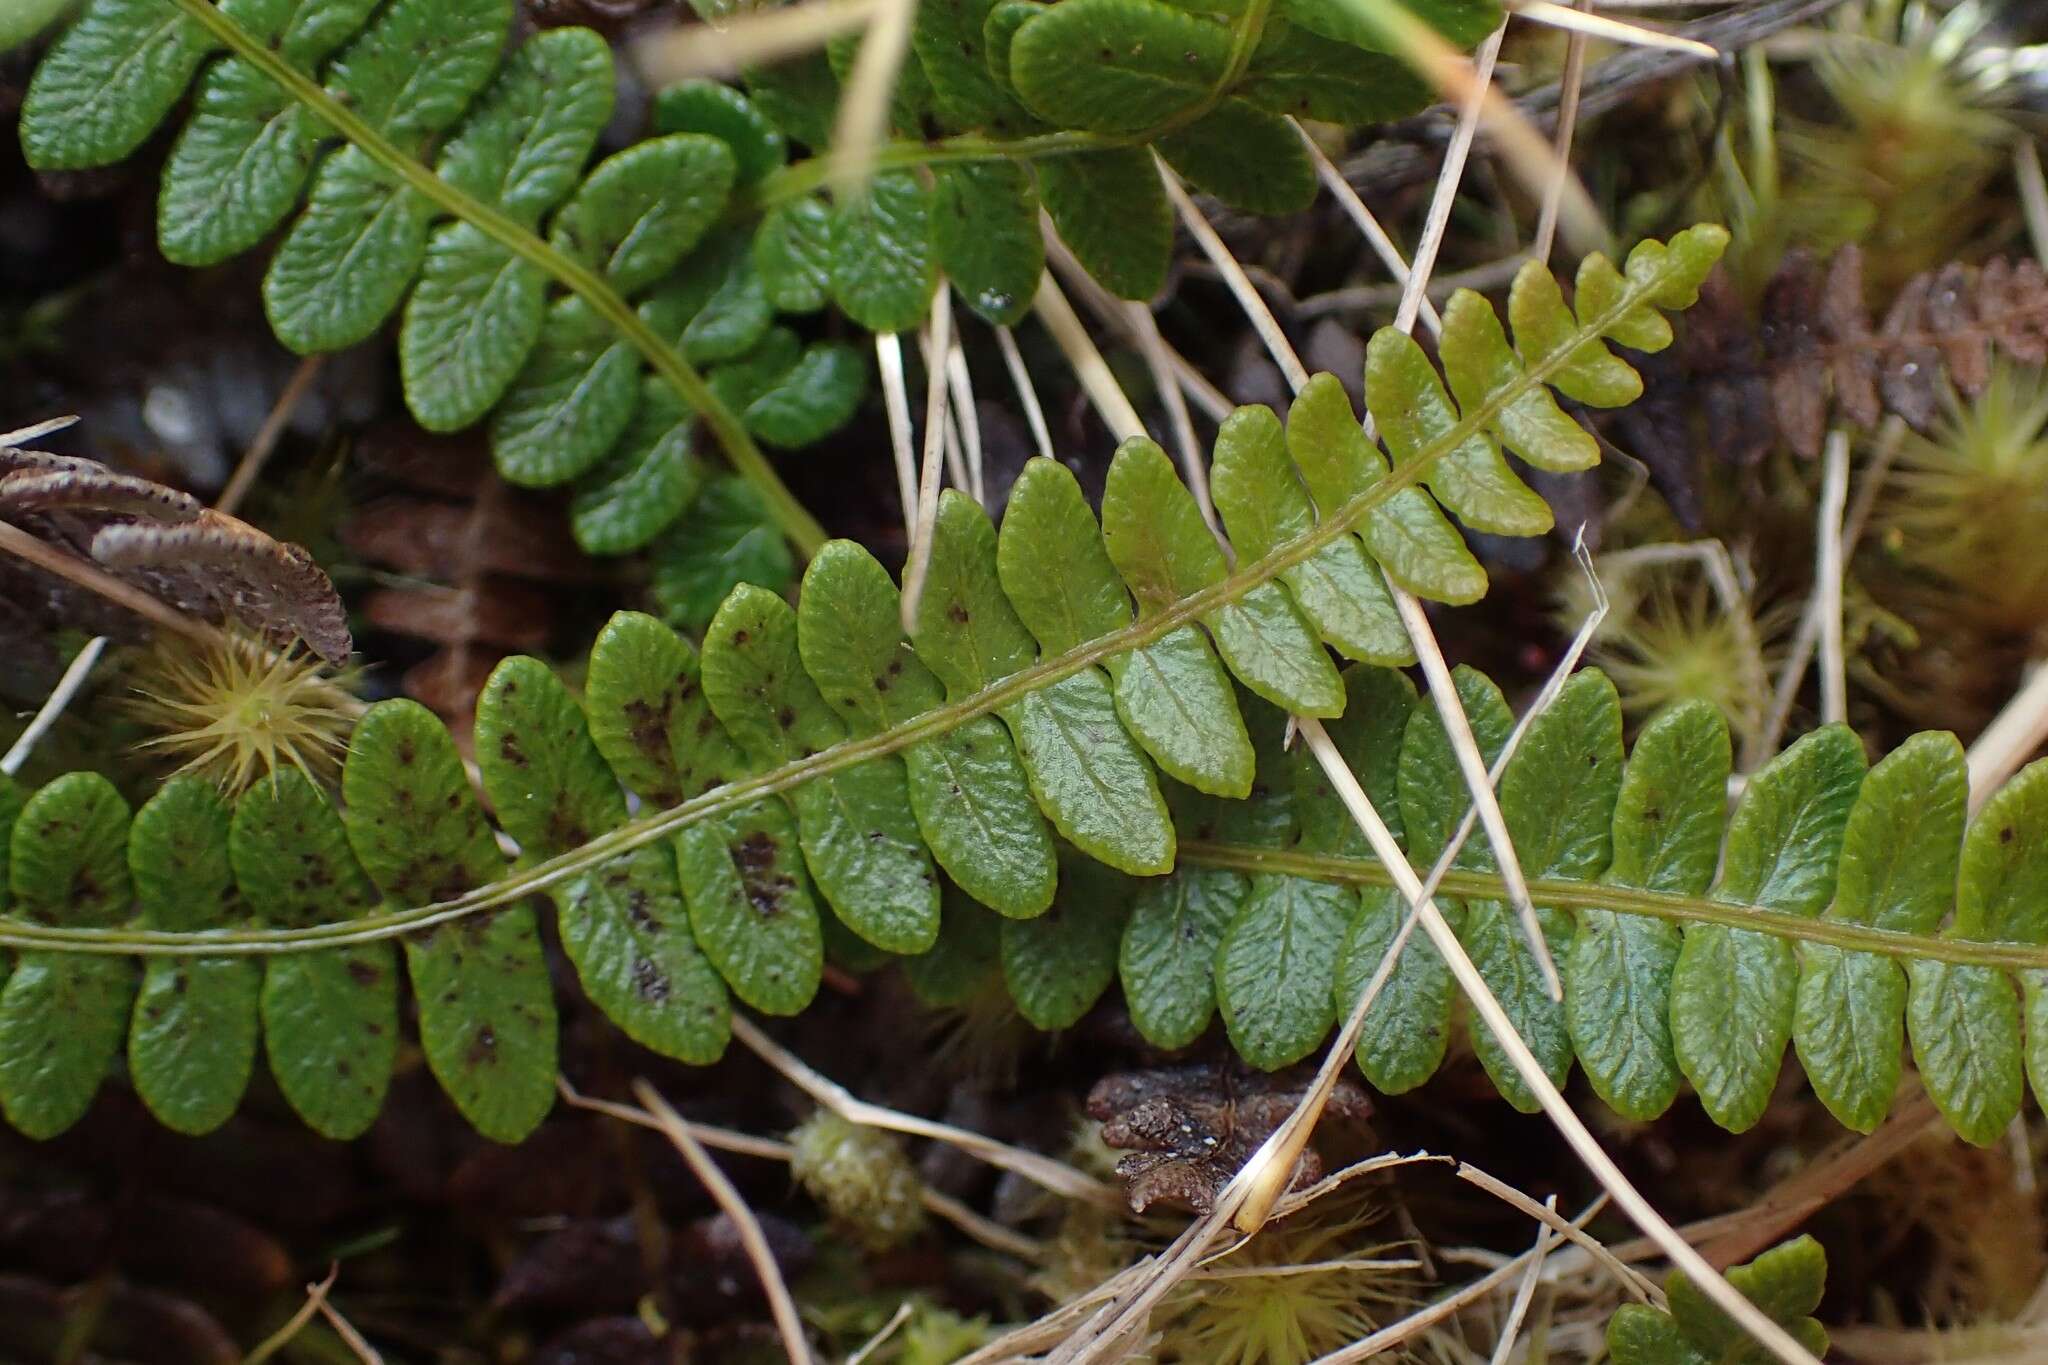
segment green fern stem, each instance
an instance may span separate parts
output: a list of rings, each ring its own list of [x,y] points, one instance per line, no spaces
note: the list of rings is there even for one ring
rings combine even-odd
[[[1924,959],[2013,970],[2026,970],[2048,965],[2048,946],[1970,941],[1881,929],[1712,899],[1562,879],[1528,879],[1532,900],[1557,909],[1598,909],[1683,923],[1715,924],[1908,961]],[[1184,863],[1244,872],[1290,874],[1313,880],[1359,886],[1394,886],[1392,873],[1376,860],[1192,841],[1179,845],[1179,858]],[[1451,869],[1441,878],[1441,895],[1478,900],[1506,900],[1506,881],[1496,874]]]
[[[309,947],[405,934],[505,906],[695,824],[946,732],[1115,655],[1145,646],[1242,597],[1352,531],[1395,494],[1418,483],[1437,461],[1492,425],[1503,411],[1568,364],[1581,343],[1599,337],[1677,276],[1679,265],[1670,261],[1641,280],[1631,278],[1609,306],[1576,328],[1567,342],[1528,364],[1519,377],[1464,413],[1460,420],[1309,531],[1240,566],[1215,583],[1061,654],[1010,674],[973,694],[937,706],[913,719],[865,738],[850,739],[743,779],[721,785],[666,810],[631,821],[570,850],[449,900],[355,919],[345,924],[290,931],[246,931],[231,939],[207,938],[203,945],[176,948],[189,939],[123,930],[92,930],[10,924],[0,929],[0,944],[110,953],[146,951],[138,945],[170,941],[173,951],[216,952],[242,944],[296,944]],[[285,951],[277,947],[250,947],[246,952]],[[180,4],[203,4],[205,0],[174,0]]]
[[[1528,884],[1533,900],[1558,909],[1596,909],[1681,923],[1714,924],[1907,961],[1935,961],[2013,971],[2048,969],[2048,946],[1978,941],[1886,930],[1717,900],[1564,879],[1531,879]],[[219,956],[276,956],[400,938],[456,917],[514,901],[560,878],[560,870],[542,877],[546,864],[505,879],[458,903],[362,916],[344,923],[285,929],[166,931],[131,928],[58,928],[0,920],[0,947],[139,957]],[[1179,846],[1181,863],[1250,873],[1275,873],[1352,886],[1392,886],[1395,878],[1376,860],[1275,850],[1225,843],[1186,841]],[[1442,877],[1441,894],[1477,900],[1505,900],[1507,884],[1495,873],[1453,870]]]
[[[570,258],[499,211],[441,179],[432,169],[406,154],[267,45],[255,39],[208,0],[171,0],[177,7],[386,170],[453,217],[471,223],[505,249],[538,268],[579,297],[616,329],[708,424],[736,472],[756,487],[781,530],[808,558],[828,539],[822,527],[782,481],[749,432],[686,359],[664,342],[598,274]]]

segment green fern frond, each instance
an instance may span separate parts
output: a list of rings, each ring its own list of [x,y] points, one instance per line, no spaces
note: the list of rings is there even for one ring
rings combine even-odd
[[[1218,505],[1246,557],[1230,569],[1157,448],[1129,441],[1113,463],[1099,527],[1068,472],[1042,459],[1020,477],[1000,531],[958,494],[943,499],[926,591],[905,640],[895,584],[859,546],[835,543],[812,563],[797,604],[748,586],[725,599],[699,653],[653,618],[622,613],[596,641],[581,703],[537,660],[501,664],[479,702],[475,749],[491,808],[520,861],[509,869],[444,730],[410,702],[374,706],[354,734],[336,806],[303,775],[287,770],[243,795],[228,821],[183,788],[168,788],[135,820],[102,778],[74,773],[27,797],[0,786],[10,903],[0,935],[21,957],[0,995],[0,1102],[18,1128],[54,1133],[79,1115],[124,1036],[145,1098],[188,1127],[218,1119],[247,1075],[232,1052],[177,1109],[191,1025],[133,1009],[133,957],[214,964],[267,955],[256,1008],[284,1094],[322,1132],[356,1133],[373,1118],[391,1066],[396,964],[387,940],[403,939],[429,1064],[479,1130],[505,1140],[531,1129],[551,1101],[554,1011],[527,896],[545,890],[587,993],[635,1039],[692,1062],[720,1055],[733,996],[764,1013],[800,1011],[816,992],[827,952],[871,962],[903,954],[930,988],[995,967],[1027,1020],[1065,1028],[1119,978],[1138,1028],[1163,1048],[1187,1043],[1218,1013],[1247,1061],[1276,1068],[1313,1050],[1376,963],[1402,909],[1316,768],[1279,747],[1284,711],[1317,713],[1416,863],[1434,862],[1470,800],[1434,708],[1422,708],[1352,589],[1376,556],[1434,597],[1469,594],[1474,569],[1432,491],[1473,518],[1522,503],[1493,441],[1562,446],[1541,386],[1559,373],[1610,399],[1628,388],[1601,335],[1650,336],[1650,301],[1684,304],[1725,239],[1702,228],[1637,251],[1605,295],[1589,265],[1576,319],[1525,270],[1515,350],[1447,340],[1450,389],[1384,335],[1371,346],[1367,386],[1395,463],[1367,441],[1333,377],[1313,381],[1286,423],[1255,408],[1231,416],[1216,450]],[[1483,839],[1467,845],[1444,886],[1455,927],[1522,1034],[1556,1079],[1577,1063],[1621,1113],[1654,1116],[1689,1082],[1723,1126],[1754,1123],[1793,1042],[1822,1100],[1852,1128],[1878,1123],[1897,1088],[1900,1038],[1910,1036],[1924,1083],[1959,1133],[1990,1141],[2048,1075],[2048,763],[2028,768],[1966,824],[1962,754],[1951,737],[1916,738],[1872,769],[1843,726],[1815,731],[1753,777],[1729,821],[1727,724],[1705,705],[1679,706],[1647,726],[1626,761],[1614,688],[1588,671],[1536,720],[1501,781],[1500,800],[1567,987],[1561,1005],[1546,995]],[[1436,1070],[1456,1019],[1447,972],[1418,942],[1369,1018],[1357,1062],[1381,1090],[1410,1089]],[[1513,722],[1498,689],[1468,670],[1456,680],[1483,750],[1498,751]],[[241,909],[205,913],[162,892],[172,882],[222,889],[221,839]],[[1511,1103],[1532,1103],[1482,1028],[1474,1047]],[[221,994],[223,1037],[251,1037],[247,982]],[[628,819],[628,791],[661,813]],[[1340,673],[1325,646],[1359,657]]]
[[[193,87],[191,108],[163,169],[157,235],[167,258],[191,266],[218,264],[281,234],[262,284],[266,311],[280,340],[302,354],[335,350],[369,339],[395,317],[405,400],[423,427],[449,431],[488,421],[498,470],[516,485],[576,485],[573,531],[589,553],[621,554],[653,544],[694,507],[705,486],[692,435],[701,420],[784,533],[808,554],[824,539],[759,449],[811,446],[850,419],[866,387],[863,358],[843,341],[803,341],[777,318],[834,305],[867,330],[900,331],[921,323],[941,273],[991,322],[1014,323],[1029,306],[1044,265],[1040,200],[1087,266],[1116,292],[1148,298],[1164,284],[1173,223],[1148,147],[1201,187],[1257,211],[1306,207],[1316,179],[1290,114],[1366,124],[1420,109],[1427,92],[1367,35],[1329,36],[1340,17],[1310,0],[1223,17],[1150,0],[921,5],[881,170],[864,192],[835,204],[820,198],[839,77],[824,53],[750,75],[750,92],[693,80],[658,93],[651,136],[588,166],[613,112],[615,75],[607,43],[588,29],[550,29],[507,50],[510,0],[89,0],[37,69],[22,110],[21,137],[29,163],[44,170],[104,166],[138,150]],[[1421,6],[1454,39],[1468,44],[1498,21],[1493,0]],[[792,139],[819,155],[789,164]]]

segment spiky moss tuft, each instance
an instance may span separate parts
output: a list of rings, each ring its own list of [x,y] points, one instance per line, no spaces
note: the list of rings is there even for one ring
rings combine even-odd
[[[1790,623],[1791,612],[1782,608],[1758,613],[1743,603],[1748,622],[1730,611],[1695,565],[1680,563],[1601,569],[1601,583],[1610,600],[1609,613],[1589,645],[1588,661],[1602,668],[1615,683],[1625,714],[1638,721],[1677,701],[1705,700],[1726,715],[1737,738],[1748,739],[1765,724],[1776,642]],[[1575,630],[1591,609],[1590,590],[1583,576],[1574,569],[1563,581],[1559,617],[1565,628]]]
[[[339,679],[311,655],[271,652],[247,636],[226,636],[214,645],[178,638],[159,639],[131,668],[128,712],[151,733],[137,747],[176,761],[179,771],[198,772],[232,795],[288,765],[319,781],[336,777],[356,717]]]
[[[832,1220],[874,1250],[885,1250],[905,1243],[922,1229],[924,1221],[920,1181],[897,1139],[889,1133],[854,1123],[821,1108],[792,1133],[791,1172],[804,1189],[825,1208]]]
[[[1381,1216],[1376,1208],[1353,1200],[1313,1207],[1265,1229],[1226,1256],[1207,1263],[1169,1295],[1151,1324],[1160,1334],[1155,1360],[1207,1365],[1303,1365],[1366,1336],[1413,1307],[1422,1295],[1413,1262],[1395,1246],[1372,1241],[1368,1230]]]
[[[1880,506],[1880,547],[1897,562],[1929,581],[1931,601],[1912,616],[1923,631],[1946,620],[1989,631],[2048,638],[2048,460],[2048,374],[2000,362],[1983,392],[1972,401],[1950,396],[1943,420],[1931,435],[1909,435],[1900,447],[1890,495]]]

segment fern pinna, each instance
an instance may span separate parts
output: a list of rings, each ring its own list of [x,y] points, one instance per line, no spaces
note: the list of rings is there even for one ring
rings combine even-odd
[[[941,274],[987,320],[1007,325],[1029,308],[1044,264],[1040,204],[1083,262],[1110,290],[1142,300],[1164,285],[1173,220],[1150,148],[1198,186],[1256,212],[1305,208],[1317,181],[1293,114],[1358,126],[1414,112],[1428,96],[1368,27],[1330,0],[1251,4],[1229,19],[1152,0],[959,0],[921,5],[876,176],[864,190],[827,202],[824,158],[789,163],[791,142],[825,151],[852,42],[748,74],[749,91],[693,80],[659,92],[651,136],[585,168],[613,114],[614,68],[608,44],[588,29],[551,29],[507,50],[511,0],[90,0],[39,66],[22,109],[22,140],[30,164],[49,170],[103,165],[130,155],[173,111],[196,76],[196,96],[164,167],[157,235],[170,260],[203,267],[255,249],[283,227],[262,288],[273,330],[300,353],[332,351],[370,338],[396,313],[405,399],[424,427],[453,431],[487,419],[499,471],[517,485],[576,485],[572,525],[587,552],[616,555],[643,548],[685,517],[706,486],[695,433],[700,419],[753,490],[747,510],[813,551],[824,535],[778,479],[756,442],[788,449],[818,442],[851,418],[866,384],[863,359],[844,341],[804,341],[777,317],[835,306],[869,331],[898,332],[921,322]],[[1471,45],[1499,23],[1496,0],[1419,0],[1416,7],[1452,40]]]
[[[1287,416],[1243,408],[1224,423],[1213,457],[1215,502],[1242,558],[1231,568],[1161,450],[1136,438],[1112,462],[1099,526],[1070,474],[1048,459],[1025,470],[998,531],[969,499],[945,496],[907,641],[896,586],[865,550],[837,541],[813,559],[796,604],[746,585],[725,600],[698,651],[652,618],[622,613],[598,637],[581,702],[538,660],[508,660],[484,689],[474,742],[485,793],[520,862],[509,870],[448,733],[413,703],[381,702],[356,727],[338,795],[287,770],[228,805],[196,780],[173,780],[133,817],[103,778],[79,773],[4,800],[13,828],[5,941],[21,951],[0,998],[0,1103],[25,1132],[54,1133],[80,1115],[125,1040],[135,1086],[167,1123],[201,1130],[235,1108],[262,1033],[281,1091],[323,1133],[359,1133],[375,1116],[395,1050],[401,939],[429,1065],[479,1130],[508,1141],[532,1129],[553,1100],[555,1016],[529,894],[545,890],[585,990],[631,1037],[665,1054],[707,1063],[723,1051],[731,1003],[791,1014],[812,999],[828,952],[857,968],[898,956],[927,998],[957,1000],[999,981],[1041,1028],[1071,1025],[1119,977],[1135,1023],[1161,1047],[1189,1043],[1218,1011],[1239,1054],[1271,1069],[1312,1051],[1376,963],[1402,908],[1317,772],[1277,744],[1283,711],[1320,716],[1415,861],[1431,863],[1459,824],[1467,797],[1441,723],[1396,668],[1408,655],[1378,573],[1435,600],[1470,600],[1485,582],[1443,509],[1487,530],[1540,533],[1549,513],[1503,461],[1500,442],[1550,468],[1589,464],[1593,448],[1543,386],[1592,402],[1627,402],[1635,376],[1599,339],[1655,350],[1670,338],[1653,305],[1684,307],[1726,240],[1712,228],[1581,268],[1575,318],[1548,273],[1530,265],[1511,291],[1514,348],[1488,304],[1464,293],[1445,312],[1446,386],[1412,340],[1386,330],[1369,346],[1366,388],[1391,469],[1331,375],[1311,380]],[[2048,766],[2029,768],[1964,828],[1966,776],[1952,738],[1915,738],[1866,776],[1860,743],[1841,726],[1816,731],[1754,777],[1724,831],[1728,732],[1708,708],[1679,708],[1649,725],[1626,762],[1613,687],[1586,672],[1538,718],[1502,778],[1501,801],[1568,986],[1561,1006],[1545,995],[1482,841],[1466,847],[1449,881],[1461,936],[1539,1058],[1560,1079],[1576,1058],[1606,1100],[1631,1116],[1660,1113],[1688,1080],[1724,1126],[1755,1122],[1792,1039],[1825,1102],[1850,1126],[1874,1126],[1896,1089],[1906,1023],[1929,1090],[1964,1135],[1989,1141],[2018,1109],[2025,1063],[2047,1063]],[[1455,1003],[1443,963],[1418,941],[1374,1009],[1357,1061],[1383,1090],[1418,1086],[1443,1060]],[[1457,684],[1484,748],[1498,750],[1511,721],[1499,692],[1468,672]],[[1511,1102],[1530,1100],[1482,1028],[1473,1043]],[[2029,968],[2024,1022],[2009,970]],[[661,813],[629,818],[627,791]]]

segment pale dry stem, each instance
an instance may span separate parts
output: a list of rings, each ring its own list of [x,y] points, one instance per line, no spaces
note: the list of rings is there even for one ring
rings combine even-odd
[[[813,1358],[796,1305],[756,1216],[735,1187],[667,1101],[643,1078],[632,1082],[635,1095],[738,1231],[743,1247],[760,1281],[790,1365],[811,1365]]]

